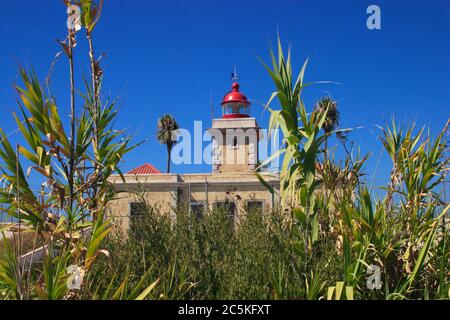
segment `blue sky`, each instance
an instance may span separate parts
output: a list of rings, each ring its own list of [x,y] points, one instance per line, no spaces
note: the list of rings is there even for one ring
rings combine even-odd
[[[221,99],[230,88],[230,74],[235,64],[241,77],[241,89],[252,102],[252,113],[263,127],[267,127],[268,113],[263,114],[261,103],[267,101],[274,87],[256,56],[267,60],[268,42],[274,44],[278,28],[285,45],[292,44],[295,70],[299,70],[305,59],[310,58],[306,81],[327,80],[339,82],[339,85],[318,85],[305,90],[305,102],[309,109],[319,97],[329,94],[338,101],[341,114],[341,127],[363,126],[348,137],[364,152],[374,153],[365,170],[372,176],[381,150],[377,127],[395,115],[399,121],[416,121],[419,126],[428,125],[433,135],[438,133],[450,115],[450,4],[449,0],[409,1],[331,1],[272,0],[246,1],[106,1],[101,20],[94,34],[96,53],[106,52],[104,89],[114,95],[121,95],[122,106],[117,123],[117,128],[127,128],[136,141],[147,141],[126,158],[122,168],[126,171],[145,162],[150,162],[163,171],[166,163],[166,149],[154,139],[157,117],[170,112],[183,128],[192,129],[194,120],[202,120],[205,127],[211,123],[209,100],[211,92],[217,117]],[[41,79],[45,78],[58,48],[55,38],[64,39],[66,14],[63,1],[9,1],[2,4],[0,59],[0,126],[8,133],[16,128],[10,112],[17,110],[16,97],[12,86],[17,79],[17,63],[33,65]],[[69,114],[67,61],[62,58],[56,64],[52,77],[52,91],[58,98],[59,109]],[[366,25],[366,9],[371,3],[381,7],[382,30],[367,30]],[[76,51],[76,72],[89,73],[87,50],[82,31]],[[376,172],[376,184],[383,182],[389,174],[390,162],[383,156]],[[174,172],[210,172],[208,165],[184,165],[172,167]],[[12,141],[17,141],[16,135],[11,135]],[[76,84],[81,88],[79,76]]]

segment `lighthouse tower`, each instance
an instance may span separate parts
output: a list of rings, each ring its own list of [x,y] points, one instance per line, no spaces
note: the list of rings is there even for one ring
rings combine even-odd
[[[253,172],[256,168],[258,161],[258,152],[259,128],[257,124],[256,119],[250,116],[250,102],[242,92],[240,92],[237,74],[233,72],[233,78],[232,89],[224,97],[221,103],[222,109],[222,117],[212,121],[212,127],[209,131],[213,139],[212,158],[212,173],[244,173]]]

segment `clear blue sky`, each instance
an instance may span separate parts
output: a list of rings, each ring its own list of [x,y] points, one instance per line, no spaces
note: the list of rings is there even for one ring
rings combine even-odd
[[[366,152],[374,152],[366,168],[369,174],[373,173],[381,149],[376,126],[393,116],[402,121],[416,121],[419,126],[427,125],[435,135],[450,116],[450,6],[449,0],[407,1],[322,0],[196,1],[144,1],[106,0],[101,21],[94,34],[96,53],[106,52],[104,89],[114,95],[120,94],[123,105],[116,125],[135,135],[135,141],[149,140],[127,157],[123,167],[125,171],[148,161],[161,170],[165,169],[166,149],[154,139],[157,116],[170,112],[184,128],[192,129],[194,119],[209,125],[211,117],[209,102],[211,91],[217,116],[221,99],[230,86],[230,74],[234,65],[238,68],[242,90],[252,102],[252,112],[262,126],[267,127],[268,113],[263,115],[260,103],[266,101],[273,89],[270,79],[257,59],[257,54],[267,60],[267,41],[275,42],[277,27],[285,44],[292,44],[295,69],[299,69],[306,57],[311,57],[305,80],[329,80],[342,83],[338,85],[319,85],[305,91],[305,102],[310,109],[315,100],[327,94],[338,100],[341,113],[341,127],[363,126],[349,137]],[[64,1],[41,1],[7,1],[2,4],[0,59],[0,126],[8,133],[16,128],[10,112],[17,110],[13,85],[17,78],[17,63],[26,63],[35,67],[41,79],[45,78],[54,56],[60,50],[54,38],[63,39],[66,33]],[[57,62],[52,79],[53,91],[63,112],[69,114],[67,62],[62,58]],[[381,6],[382,30],[366,29],[366,9],[371,3]],[[89,72],[85,39],[81,31],[77,50],[76,72]],[[207,165],[173,166],[175,172],[210,172]],[[384,156],[376,175],[381,183],[389,174],[390,164]]]

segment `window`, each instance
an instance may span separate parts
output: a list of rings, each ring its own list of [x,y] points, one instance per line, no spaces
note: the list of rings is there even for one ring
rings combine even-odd
[[[205,204],[201,202],[196,202],[198,203],[191,203],[190,205],[191,209],[191,213],[195,215],[196,220],[200,220],[203,218],[205,210]]]
[[[262,213],[263,207],[263,201],[259,200],[248,200],[247,203],[247,211],[250,212],[257,212]]]
[[[223,114],[249,114],[249,108],[246,104],[238,102],[231,102],[227,103],[222,106]]]
[[[233,136],[229,135],[228,137],[228,134],[226,138],[226,142],[227,144],[229,149],[237,149],[238,147],[238,137],[234,135]]]
[[[234,202],[226,201],[220,201],[214,203],[214,208],[218,210],[223,210],[228,213],[228,215],[233,219],[236,213],[236,205]]]
[[[138,218],[143,216],[146,210],[146,206],[144,202],[131,202],[130,205],[130,216],[133,220],[133,218]]]

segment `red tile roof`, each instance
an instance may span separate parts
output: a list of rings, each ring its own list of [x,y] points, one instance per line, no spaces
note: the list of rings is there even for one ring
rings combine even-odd
[[[149,163],[145,163],[145,164],[131,170],[132,171],[127,172],[127,174],[135,174],[139,175],[142,174],[160,174],[161,172]]]

